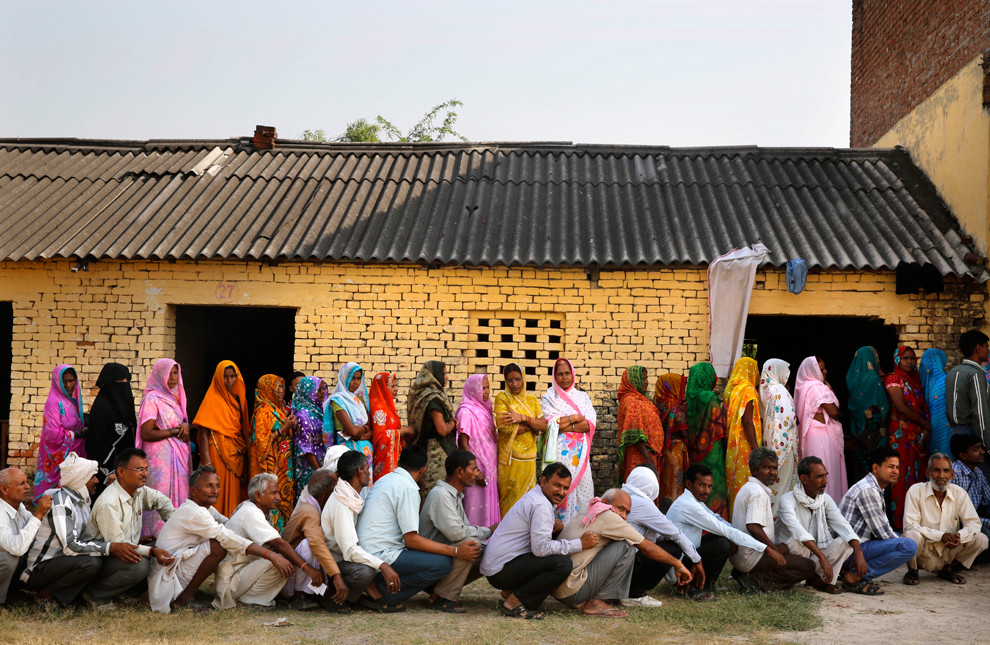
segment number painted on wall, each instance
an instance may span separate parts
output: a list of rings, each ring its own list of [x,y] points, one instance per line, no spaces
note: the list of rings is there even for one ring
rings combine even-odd
[[[216,285],[215,292],[215,296],[217,300],[224,301],[234,300],[234,291],[235,285],[221,282]]]

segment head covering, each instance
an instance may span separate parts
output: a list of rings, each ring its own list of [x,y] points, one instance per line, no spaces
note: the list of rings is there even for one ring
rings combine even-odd
[[[53,368],[50,391],[44,407],[44,414],[46,418],[52,418],[57,422],[55,427],[70,427],[83,420],[83,404],[81,392],[81,386],[77,371],[73,366],[66,364],[61,364]],[[76,375],[76,384],[71,392],[67,391],[64,386],[63,375],[71,369]]]
[[[829,387],[825,384],[823,375],[819,366],[817,357],[809,356],[803,360],[798,369],[796,377],[794,401],[799,423],[803,425],[810,422],[822,404],[829,403],[839,405],[838,399]]]
[[[720,404],[718,397],[713,390],[717,382],[716,371],[710,362],[700,362],[690,368],[686,388],[685,400],[686,404],[686,418],[689,428],[689,432],[693,437],[705,422],[710,406]]]
[[[760,379],[759,389],[760,399],[763,416],[766,417],[766,410],[767,406],[772,399],[773,391],[772,393],[773,386],[783,387],[786,392],[786,384],[790,376],[789,363],[780,359],[769,359],[764,364]]]
[[[250,434],[249,417],[246,398],[246,386],[239,369],[232,361],[224,360],[217,365],[211,383],[197,412],[194,424],[226,436],[247,438]],[[237,378],[231,392],[227,390],[224,380],[224,373],[227,368],[232,368]]]
[[[641,366],[631,366],[623,374],[617,394],[618,404],[617,422],[619,431],[619,449],[618,460],[620,469],[618,477],[621,483],[623,465],[626,457],[626,449],[638,443],[643,443],[654,455],[662,455],[664,443],[664,431],[659,412],[647,396],[646,370]]]
[[[70,452],[60,464],[61,480],[61,487],[69,489],[81,495],[87,502],[90,498],[89,492],[86,485],[97,472],[98,466],[96,461],[80,457],[74,452]]]
[[[336,473],[337,471],[337,464],[340,457],[353,449],[341,444],[327,448],[324,458],[322,468],[331,472]]]
[[[587,513],[581,520],[583,526],[586,528],[592,523],[597,516],[607,511],[613,510],[612,505],[608,502],[599,497],[593,497],[589,504]]]
[[[284,386],[284,380],[279,376],[272,374],[266,374],[261,377],[256,385],[255,398],[255,417],[260,409],[267,408],[271,410],[275,420],[280,423],[285,421],[286,415],[286,409],[282,397],[278,396],[277,391],[280,385]]]
[[[369,393],[370,414],[373,425],[390,429],[397,429],[401,427],[401,423],[392,394],[392,386],[396,377],[393,373],[382,372],[375,375]]]
[[[724,395],[724,400],[729,401],[736,395],[735,390],[740,386],[744,386],[748,384],[755,388],[758,384],[758,378],[760,374],[758,363],[753,358],[747,357],[742,357],[737,360],[729,377]]]
[[[136,425],[135,403],[132,389],[130,384],[131,374],[127,367],[119,363],[107,363],[102,369],[96,381],[99,391],[94,400],[105,401],[111,408],[115,417],[127,425]],[[118,382],[125,378],[128,382]]]
[[[670,409],[684,398],[687,379],[685,376],[673,373],[666,373],[658,376],[656,382],[654,393],[654,402],[661,411],[662,414]]]
[[[919,372],[922,384],[926,391],[926,395],[933,384],[941,380],[944,388],[945,369],[947,364],[947,356],[943,350],[936,348],[931,348],[924,351],[919,363]]]
[[[463,388],[461,401],[456,413],[459,431],[463,426],[470,437],[477,428],[491,433],[494,429],[493,422],[493,404],[491,396],[487,401],[483,400],[483,383],[487,374],[473,374],[467,379]]]
[[[323,383],[322,379],[314,376],[306,376],[301,379],[297,385],[297,389],[292,399],[292,410],[307,411],[315,420],[322,422],[324,412],[322,403],[319,400],[319,391]]]
[[[905,370],[901,365],[901,359],[907,351],[914,351],[910,346],[899,346],[895,352],[894,356],[895,372],[919,392],[923,390],[921,379],[917,367],[910,371]]]
[[[875,406],[879,409],[879,419],[883,419],[887,414],[889,407],[889,401],[879,373],[878,357],[875,349],[870,346],[864,346],[856,350],[853,360],[846,374],[846,381],[849,393],[848,404],[850,415],[850,431],[856,437],[860,437],[865,429],[866,425],[866,411]]]
[[[151,419],[157,420],[159,413],[155,405],[160,405],[170,408],[183,423],[188,421],[186,399],[180,365],[175,361],[168,358],[162,358],[156,362],[148,378],[138,416],[139,425]],[[178,368],[178,380],[174,391],[168,388],[169,375],[173,367]],[[148,405],[149,401],[154,405]]]
[[[415,428],[417,434],[421,433],[425,415],[430,404],[436,400],[442,407],[444,419],[448,421],[454,417],[455,411],[451,402],[445,391],[443,381],[443,363],[439,361],[427,361],[422,366],[413,382],[407,397],[407,422]]]
[[[572,363],[567,358],[560,358],[555,361],[552,371],[552,382],[543,398],[543,412],[548,421],[564,416],[575,414],[581,414],[588,421],[590,428],[589,443],[592,438],[596,428],[597,414],[587,394],[576,388],[577,376]],[[573,378],[571,386],[565,390],[558,385],[556,378],[557,368],[561,363],[566,363],[570,369]],[[577,487],[575,482],[571,487]]]
[[[634,389],[645,397],[648,395],[648,385],[646,377],[646,371],[643,366],[635,365],[630,367],[627,371],[629,383]]]
[[[652,469],[644,467],[636,467],[630,473],[622,487],[626,492],[640,496],[652,503],[659,497],[659,483],[657,475]]]
[[[337,381],[330,399],[346,412],[355,426],[365,426],[369,420],[369,398],[362,367],[355,362],[347,362],[338,372]],[[358,371],[362,372],[360,384],[356,392],[351,392],[349,388],[354,377]]]

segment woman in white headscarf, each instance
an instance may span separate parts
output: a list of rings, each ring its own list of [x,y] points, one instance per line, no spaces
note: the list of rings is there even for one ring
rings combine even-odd
[[[761,375],[759,390],[761,410],[761,417],[763,421],[763,441],[765,446],[775,451],[778,458],[778,482],[770,487],[773,493],[772,508],[775,517],[780,496],[792,489],[797,479],[798,444],[797,421],[793,399],[785,387],[790,375],[788,362],[778,359],[770,359],[764,363]]]
[[[368,458],[370,467],[373,463],[372,432],[370,422],[369,398],[363,375],[363,368],[355,362],[348,362],[340,369],[334,390],[325,405],[324,426],[325,441],[327,446],[334,443],[362,453]],[[335,434],[335,439],[330,434]]]

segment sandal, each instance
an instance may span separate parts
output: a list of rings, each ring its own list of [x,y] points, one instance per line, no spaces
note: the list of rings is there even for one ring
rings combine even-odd
[[[877,585],[864,579],[852,584],[843,580],[842,587],[843,590],[869,596],[876,596],[884,594],[884,590]]]
[[[359,600],[359,604],[364,607],[376,612],[388,614],[393,613],[398,613],[406,611],[406,608],[400,604],[396,605],[391,605],[383,598],[375,600],[364,594]]]
[[[442,598],[442,596],[435,601],[428,601],[426,606],[446,613],[461,614],[467,613],[467,611],[459,602]]]
[[[842,594],[843,590],[836,585],[829,583],[827,583],[814,588],[818,591],[829,594]]]
[[[746,573],[733,568],[730,574],[731,578],[740,586],[740,593],[755,594],[762,593],[762,590],[755,585]]]
[[[332,614],[341,615],[348,615],[352,613],[351,607],[346,604],[338,604],[329,597],[327,596],[318,597],[317,602],[322,609]]]
[[[909,569],[903,576],[903,584],[912,586],[920,584],[920,578],[918,570],[913,570]]]
[[[542,612],[529,610],[523,605],[519,605],[513,609],[509,609],[502,605],[500,609],[502,616],[513,618],[517,618],[541,620],[544,616]]]
[[[966,579],[962,576],[950,570],[943,569],[937,573],[937,577],[958,585],[966,584]]]

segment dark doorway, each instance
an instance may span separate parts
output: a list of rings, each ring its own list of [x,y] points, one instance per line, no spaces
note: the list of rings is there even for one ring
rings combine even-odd
[[[295,309],[227,306],[196,306],[178,305],[176,309],[176,359],[181,365],[184,385],[187,396],[190,421],[194,417],[210,384],[217,364],[223,360],[232,360],[241,371],[246,385],[249,409],[253,409],[255,387],[259,378],[268,372],[286,378],[293,370]]]
[[[13,310],[11,302],[0,302],[0,470],[7,467],[7,455],[11,398],[11,386],[13,335]]]

